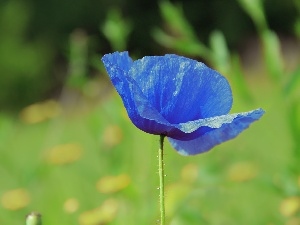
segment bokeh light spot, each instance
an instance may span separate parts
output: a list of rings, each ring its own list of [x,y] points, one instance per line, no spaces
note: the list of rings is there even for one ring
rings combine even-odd
[[[110,125],[105,128],[102,138],[103,138],[103,142],[106,147],[111,148],[119,144],[121,141],[123,137],[123,135],[122,131],[120,127],[116,125]]]
[[[70,143],[66,144],[58,145],[48,150],[48,151],[46,154],[46,161],[50,164],[58,165],[62,165],[66,164],[71,163],[78,160],[81,156],[83,151],[81,146],[77,144],[73,143]]]
[[[75,212],[77,211],[79,207],[79,203],[77,199],[75,198],[70,198],[66,200],[63,207],[65,211],[65,212],[70,213],[70,214]]]
[[[120,174],[122,175],[114,176],[106,176],[102,178],[98,181],[96,185],[97,189],[100,193],[108,194],[109,193],[114,193],[119,191],[127,187],[130,183],[130,177],[126,174]]]
[[[188,164],[184,166],[181,171],[181,176],[182,180],[188,183],[192,183],[196,181],[198,176],[198,166],[195,164]]]
[[[280,213],[285,216],[288,217],[293,216],[298,210],[299,212],[300,206],[300,198],[295,196],[291,196],[293,197],[289,197],[283,200],[280,206]]]
[[[258,169],[256,165],[250,162],[239,162],[230,166],[227,172],[228,179],[232,181],[241,182],[250,180],[256,177],[258,173]]]
[[[6,192],[2,195],[1,202],[3,207],[9,210],[18,210],[23,208],[27,206],[30,202],[30,195],[28,191],[22,188],[18,188],[20,189],[14,189]]]
[[[115,217],[119,206],[119,203],[114,199],[108,199],[99,207],[89,211],[83,212],[79,217],[79,224],[82,225],[92,225],[107,224],[111,222]]]
[[[60,105],[57,101],[53,100],[49,100],[47,101],[33,104],[26,107],[20,112],[20,117],[23,122],[30,124],[32,124],[44,121],[55,117],[60,114],[61,110],[61,106]]]

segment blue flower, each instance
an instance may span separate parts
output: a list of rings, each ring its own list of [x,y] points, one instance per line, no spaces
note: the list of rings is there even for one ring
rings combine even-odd
[[[116,52],[111,54],[107,54],[103,56],[102,60],[114,86],[118,92],[122,99],[130,119],[136,127],[148,133],[158,135],[163,135],[167,136],[172,146],[182,155],[192,155],[205,152],[219,144],[235,137],[249,126],[253,122],[259,119],[264,113],[263,109],[258,109],[244,113],[228,114],[232,106],[232,95],[230,86],[225,77],[208,67],[204,64],[188,58],[172,54],[168,54],[164,56],[148,56],[138,60],[134,61],[129,57],[128,52]]]

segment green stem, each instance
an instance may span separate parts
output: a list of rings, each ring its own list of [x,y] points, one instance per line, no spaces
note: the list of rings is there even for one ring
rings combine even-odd
[[[160,209],[160,217],[161,225],[165,225],[165,211],[164,186],[164,172],[163,151],[163,146],[165,135],[160,135],[160,144],[158,153],[159,167],[159,191]]]

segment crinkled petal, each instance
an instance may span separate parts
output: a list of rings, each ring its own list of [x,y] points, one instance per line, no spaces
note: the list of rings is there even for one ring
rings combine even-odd
[[[135,80],[128,76],[128,72],[133,62],[131,58],[129,57],[128,52],[116,52],[111,54],[107,54],[103,56],[102,60],[110,78],[117,91],[121,97],[129,117],[135,126],[144,131],[148,133],[155,134],[161,134],[170,132],[174,127],[165,120],[159,113],[156,109],[152,107],[148,100],[144,96]],[[139,110],[152,115],[152,119],[148,119],[144,117],[141,117],[140,113],[136,110],[138,109],[137,105],[139,106]]]
[[[132,93],[134,101],[135,106],[135,110],[137,110],[137,114],[141,117],[140,121],[136,121],[132,120],[133,123],[140,129],[148,133],[153,134],[166,134],[177,128],[175,126],[171,124],[159,113],[155,107],[153,107],[149,101],[144,95],[139,87],[136,83],[135,81],[130,78],[128,78],[130,85],[129,83],[130,92]]]
[[[166,62],[161,65],[167,65],[167,62],[171,61],[169,64],[177,65],[178,61],[183,60],[183,65],[178,70],[178,76],[173,79],[173,84],[166,79],[156,80],[153,78],[158,78],[165,72],[161,71],[157,71],[151,75],[149,71],[152,68],[146,69],[144,67],[144,72],[138,70],[134,67],[129,75],[129,72],[134,63],[127,53],[129,52],[116,52],[111,54],[107,54],[103,56],[102,60],[111,80],[122,99],[131,121],[140,129],[151,134],[165,134],[172,138],[183,140],[187,140],[185,133],[190,133],[199,128],[202,122],[196,121],[178,124],[167,121],[159,110],[155,101],[144,94],[150,92],[149,88],[145,93],[145,85],[140,82],[154,79],[152,83],[150,82],[154,87],[159,86],[162,88],[156,90],[155,94],[159,95],[162,90],[166,90],[164,94],[167,99],[170,90],[172,93],[172,88],[178,89],[174,92],[183,94],[181,88],[183,84],[184,76],[188,77],[190,73],[185,74],[183,70],[187,67],[197,67],[206,69],[215,72],[206,67],[204,64],[182,57],[174,55],[168,55],[161,57],[144,57],[143,59],[146,63],[141,62],[146,67],[150,65],[155,66],[156,62],[159,66],[161,62]],[[181,97],[174,98],[172,94],[166,102],[161,104],[166,104],[165,109],[166,109],[173,98],[177,104]],[[175,117],[179,115],[185,116],[182,110],[171,115]],[[136,67],[140,68],[141,64],[137,62]],[[231,105],[231,93],[229,88],[230,100]],[[168,74],[168,68],[163,68]],[[196,74],[195,76],[201,78],[201,73],[200,75]],[[192,109],[196,109],[198,107],[189,107]],[[190,135],[188,139],[195,138]],[[140,75],[144,73],[144,78]],[[167,76],[163,76],[166,78],[171,78]],[[191,87],[188,91],[192,91]],[[193,110],[188,111],[192,112]]]
[[[184,111],[190,111],[193,119],[198,110],[194,105],[184,106],[179,102],[186,102],[186,95],[181,96],[185,92],[189,93],[190,100],[190,93],[195,92],[205,97],[205,93],[198,90],[204,89],[197,85],[197,90],[193,91],[189,85],[186,89],[184,85],[197,83],[197,81],[203,85],[209,85],[203,81],[202,77],[204,72],[212,72],[211,77],[217,76],[223,82],[226,87],[221,90],[227,90],[227,95],[229,95],[229,105],[223,109],[225,113],[230,109],[232,100],[230,88],[227,83],[226,79],[201,63],[182,57],[175,55],[169,55],[157,57],[144,57],[140,63],[133,62],[127,52],[116,52],[111,54],[107,54],[103,56],[102,60],[114,86],[120,95],[130,118],[135,125],[140,129],[148,133],[155,134],[166,134],[171,137],[178,138],[184,135],[187,130],[187,125],[179,125],[175,123],[171,123],[164,117],[167,112],[174,118],[187,116]],[[155,99],[167,100],[166,102],[162,102],[164,113],[161,112]],[[218,111],[217,109],[213,110],[214,104],[212,100],[211,109],[206,112],[202,111],[201,114],[205,115],[206,113],[213,114]],[[180,105],[181,111],[170,112],[172,103],[174,111]],[[171,81],[169,76],[163,76],[169,73],[175,74]],[[156,68],[157,72],[149,73],[149,70],[154,71],[151,66]],[[200,103],[204,106],[203,109],[209,109],[208,105]],[[168,71],[168,66],[172,66],[174,71]],[[150,85],[142,82],[151,80]],[[188,82],[193,76],[195,78],[192,82]],[[189,77],[194,71],[196,71],[192,77]],[[163,65],[161,72],[158,68]],[[151,91],[153,96],[148,96]],[[218,106],[222,105],[218,100]],[[145,71],[139,71],[140,68]],[[181,62],[181,66],[177,64]],[[210,88],[203,88],[206,90]],[[162,98],[160,94],[164,95]],[[191,108],[189,110],[185,107]],[[208,73],[206,76],[210,76]]]
[[[181,56],[173,55],[167,55],[163,56],[148,56],[134,62],[129,72],[129,76],[136,81],[137,85],[141,88],[142,93],[149,102],[168,122],[173,124],[184,123],[190,121],[227,114],[230,110],[232,105],[232,96],[230,87],[226,78],[221,75],[217,72],[211,69],[204,64]],[[142,104],[142,109],[136,104],[138,110],[142,117],[153,120],[152,114],[147,112]]]
[[[115,68],[117,68],[122,71],[128,73],[128,72],[131,67],[133,63],[133,61],[129,55],[127,51],[123,52],[117,52],[106,54],[102,57],[102,60],[107,71],[109,76],[112,78],[116,77],[117,76],[124,76],[124,74],[115,74],[114,69]]]
[[[131,58],[129,57],[128,52],[116,52],[111,54],[107,54],[102,57],[102,60],[109,76],[112,82],[122,99],[126,109],[130,111],[135,111],[134,114],[136,114],[134,101],[133,100],[132,95],[129,88],[129,84],[127,80],[128,74],[128,72],[133,62]]]
[[[260,109],[257,109],[252,111],[241,113],[234,114],[226,116],[221,116],[219,121],[215,120],[217,119],[208,120],[205,126],[208,126],[211,130],[205,133],[201,136],[195,139],[188,141],[177,140],[172,138],[168,138],[171,144],[180,154],[185,155],[193,155],[205,152],[209,150],[215,146],[221,143],[234,138],[240,133],[244,130],[248,128],[250,124],[257,120],[264,114],[264,110]]]
[[[171,55],[147,57],[133,62],[127,52],[115,53],[105,55],[102,60],[111,79],[115,87],[122,99],[129,116],[132,121],[139,129],[152,134],[165,134],[172,139],[177,141],[178,148],[186,142],[206,135],[217,129],[224,129],[225,124],[230,124],[235,122],[240,115],[227,115],[231,107],[232,99],[230,87],[226,79],[215,71],[196,61],[183,57],[175,55]]]

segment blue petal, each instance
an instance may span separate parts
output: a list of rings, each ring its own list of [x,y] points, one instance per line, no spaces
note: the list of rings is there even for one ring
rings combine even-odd
[[[168,123],[149,103],[141,91],[139,86],[132,78],[128,76],[128,72],[131,67],[133,62],[131,58],[129,57],[128,52],[116,52],[112,54],[107,54],[103,56],[102,60],[110,78],[117,91],[121,97],[130,119],[136,127],[148,133],[155,134],[159,134],[166,133],[174,129],[173,126]],[[155,116],[155,120],[151,119],[151,120],[140,116],[136,105],[140,105],[140,110],[145,110]]]
[[[181,56],[173,55],[167,55],[163,56],[151,56],[143,58],[134,62],[129,72],[129,76],[135,80],[149,104],[171,124],[183,123],[204,118],[223,115],[228,113],[232,105],[232,96],[230,87],[227,80],[217,72],[209,68],[202,63]],[[142,117],[152,120],[156,120],[156,114],[154,117],[145,110],[148,106],[136,104],[137,109]]]
[[[118,74],[116,74],[113,72],[114,68],[117,68],[122,71],[127,73],[131,67],[133,63],[133,60],[129,57],[128,52],[116,52],[108,54],[107,54],[102,57],[102,60],[107,71],[109,76],[112,78],[113,77]],[[119,74],[117,75],[122,75],[120,74]]]
[[[227,114],[231,107],[232,99],[230,87],[226,79],[215,71],[196,61],[175,55],[169,55],[157,57],[144,57],[143,59],[133,62],[127,52],[115,53],[105,55],[102,60],[114,85],[122,99],[129,116],[132,121],[139,129],[152,134],[165,134],[169,137],[178,140],[185,141],[197,138],[216,128],[222,125],[235,117],[231,115],[221,116],[218,115]],[[205,119],[207,117],[217,118],[217,120]]]
[[[252,111],[241,113],[234,114],[208,119],[203,125],[211,130],[207,132],[201,136],[193,140],[187,141],[177,140],[169,137],[169,140],[171,144],[180,154],[185,155],[193,155],[205,152],[209,150],[215,146],[221,143],[234,138],[240,133],[244,130],[248,128],[250,124],[259,119],[265,112],[261,109],[257,109]]]
[[[124,104],[126,109],[128,109],[131,111],[135,109],[135,105],[130,91],[129,88],[129,84],[127,80],[128,74],[128,72],[130,68],[133,63],[132,59],[129,57],[128,52],[116,52],[111,54],[107,54],[102,57],[102,60],[109,76],[118,93],[119,93],[122,98]]]

